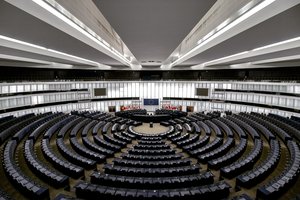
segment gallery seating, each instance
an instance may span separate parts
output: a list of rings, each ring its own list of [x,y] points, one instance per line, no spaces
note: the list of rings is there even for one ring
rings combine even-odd
[[[196,121],[191,122],[191,124],[193,128],[194,129],[196,134],[201,134],[201,130],[200,126],[195,122],[198,120],[194,120]]]
[[[190,144],[186,145],[182,147],[185,151],[189,151],[187,152],[193,151],[197,149],[201,148],[206,145],[207,145],[210,139],[211,138],[207,135],[205,135],[205,136],[198,140]]]
[[[30,119],[32,123],[27,125],[28,126],[23,127],[7,142],[5,146],[3,155],[4,155],[3,159],[3,163],[4,171],[12,183],[16,185],[14,186],[27,196],[33,198],[45,198],[49,197],[49,189],[36,182],[31,178],[26,175],[20,168],[16,162],[15,157],[15,153],[18,145],[26,136],[31,131],[38,126],[41,125],[48,120],[51,119],[51,113],[47,113],[39,116],[34,116]]]
[[[132,149],[128,150],[128,154],[129,153],[133,155],[171,155],[175,153],[175,150],[173,149],[153,149],[149,150],[141,149]]]
[[[81,133],[81,136],[84,137],[88,136],[89,131],[96,125],[98,121],[94,120],[90,121],[89,122],[87,125],[85,125]],[[77,133],[74,134],[77,135]]]
[[[239,115],[239,118],[244,121],[250,125],[254,128],[260,131],[268,141],[275,139],[275,135],[268,130],[267,128],[260,124],[250,119],[245,116],[241,115]]]
[[[0,188],[0,199],[9,199],[16,196],[12,191],[17,190],[21,193],[20,197],[31,199],[117,199],[154,199],[229,199],[238,200],[261,199],[276,199],[284,195],[298,182],[300,170],[300,150],[297,141],[295,124],[288,119],[275,115],[268,116],[257,113],[239,113],[220,117],[220,112],[199,113],[167,120],[162,123],[163,132],[147,134],[140,133],[136,127],[141,125],[139,122],[122,117],[104,113],[91,111],[73,111],[72,114],[58,112],[54,113],[50,112],[38,115],[32,114],[19,117],[10,116],[0,120],[0,128],[3,138],[1,147],[3,151],[2,160],[4,177],[15,188],[11,191],[4,188]],[[276,171],[280,173],[275,177],[272,173]],[[52,193],[61,190],[61,194]],[[287,155],[281,153],[287,151]]]
[[[232,130],[224,123],[218,119],[214,119],[211,121],[215,124],[215,128],[214,128],[215,130],[218,126],[219,127],[226,133],[226,136],[231,138],[234,137]]]
[[[108,130],[112,125],[112,123],[108,121],[109,122],[105,122],[107,123],[102,127],[101,133],[103,134],[106,134]]]
[[[68,161],[62,158],[57,156],[56,153],[54,153],[51,147],[48,139],[43,139],[42,142],[42,151],[44,156],[59,170],[65,174],[71,177],[76,178],[83,176],[84,172],[83,168]]]
[[[281,195],[295,182],[299,175],[300,159],[300,152],[299,147],[297,143],[293,141],[287,141],[287,146],[289,151],[290,157],[289,163],[288,164],[280,175],[276,177],[268,183],[261,187],[257,189],[257,197],[260,198],[268,199],[272,199],[276,198]]]
[[[205,123],[212,128],[212,129],[218,138],[219,137],[224,137],[224,136],[219,127],[211,121],[210,120],[206,120]]]
[[[134,177],[118,175],[114,175],[97,172],[93,172],[91,176],[91,183],[97,184],[114,187],[115,186],[123,188],[142,189],[165,189],[180,188],[197,186],[201,185],[212,184],[214,176],[211,172],[205,172],[200,174],[194,175],[183,176],[169,177]]]
[[[63,127],[70,122],[76,119],[76,116],[71,115],[67,115],[60,117],[54,121],[50,121],[45,124],[46,125],[41,126],[31,133],[28,138],[33,140],[36,141],[37,139],[43,131],[46,131],[43,136],[44,139],[50,139],[55,133],[57,131]]]
[[[160,168],[171,167],[175,167],[186,166],[191,165],[191,160],[187,158],[185,159],[173,160],[159,161],[161,162],[151,161],[143,161],[131,160],[127,160],[123,158],[116,158],[113,160],[113,164],[119,166],[133,167],[152,168]]]
[[[92,151],[96,152],[97,153],[102,154],[106,156],[112,156],[114,153],[114,151],[104,148],[91,141],[87,136],[83,137],[82,138],[82,142],[86,147]]]
[[[241,120],[240,120],[238,115],[231,115],[233,116],[228,116],[227,118],[234,122],[245,130],[247,130],[247,132],[251,137],[253,140],[258,139],[260,139],[260,136],[255,129],[248,124]]]
[[[34,149],[34,143],[32,139],[28,139],[30,140],[26,140],[24,148],[25,160],[26,158],[27,163],[36,174],[37,174],[43,179],[51,185],[55,187],[59,187],[66,186],[68,183],[69,179],[67,176],[60,173],[50,168],[45,164],[44,164],[40,161],[38,159],[33,149]]]
[[[70,143],[73,148],[78,154],[79,155],[81,155],[92,160],[97,161],[97,163],[100,163],[104,161],[106,157],[105,156],[105,155],[95,152],[87,148],[79,143],[76,137],[72,137],[71,139],[70,137]]]
[[[194,126],[190,126],[188,123],[184,123],[183,126],[186,130],[188,133],[193,133],[194,131]]]
[[[207,161],[215,159],[224,155],[234,146],[235,142],[233,138],[232,137],[228,137],[224,143],[218,148],[204,154],[200,155],[197,157],[200,162],[206,163]]]
[[[82,118],[78,117],[75,118],[75,119],[69,122],[62,127],[59,131],[57,135],[57,138],[63,138],[68,131],[74,126],[80,123],[81,121],[82,123]]]
[[[248,115],[250,118],[265,126],[267,128],[271,130],[277,134],[277,136],[278,136],[285,142],[292,140],[292,137],[284,130],[280,127],[279,127],[268,121],[266,117],[257,113],[253,113],[252,111],[251,115]]]
[[[99,121],[93,128],[92,133],[93,135],[97,135],[102,127],[103,126],[105,125],[103,124],[107,124],[103,121]]]
[[[118,146],[123,147],[128,143],[121,140],[115,138],[110,135],[106,134],[104,134],[102,135],[104,140],[110,143]]]
[[[81,166],[85,168],[90,169],[94,168],[96,165],[96,161],[91,159],[92,158],[87,158],[83,156],[82,156],[75,152],[71,150],[65,145],[64,140],[63,138],[60,138],[56,139],[56,144],[58,149],[63,156],[70,161],[76,164],[77,165]],[[101,157],[100,156],[99,160],[105,159]]]
[[[182,135],[180,134],[176,137],[171,138],[172,141],[176,143],[183,141],[189,138],[190,134],[188,133],[186,133]]]
[[[95,144],[96,144],[103,148],[108,149],[115,152],[121,149],[121,146],[116,145],[109,142],[105,140],[98,135],[94,135],[93,137]]]
[[[163,143],[159,144],[152,144],[154,143],[146,144],[139,144],[141,143],[134,145],[133,147],[136,149],[140,149],[149,150],[154,149],[155,151],[155,149],[159,150],[166,149],[170,149],[170,146]]]
[[[17,145],[17,141],[15,140],[10,140],[9,143],[8,141],[4,150],[4,159],[3,157],[4,163],[4,170],[7,175],[14,185],[27,196],[33,198],[45,198],[49,196],[49,189],[37,183],[31,178],[25,175],[20,169],[17,165],[14,159],[14,155]]]
[[[3,124],[1,127],[2,130],[0,134],[0,144],[2,144],[2,143],[16,132],[32,122],[35,118],[36,117],[33,113],[26,115],[18,118],[9,120],[8,122]]]
[[[226,118],[219,118],[219,120],[223,122],[233,129],[236,134],[238,134],[239,138],[243,138],[247,139],[248,135],[246,134],[242,128],[235,123]]]
[[[199,148],[193,149],[195,150],[191,150],[187,151],[190,152],[188,153],[194,156],[198,156],[206,153],[215,149],[219,147],[223,144],[223,138],[216,137],[211,143],[209,143],[206,145]]]
[[[85,196],[89,196],[89,198],[98,199],[108,198],[111,199],[125,199],[123,198],[130,199],[198,199],[196,198],[205,199],[221,199],[227,197],[229,193],[230,185],[224,181],[213,184],[207,185],[187,188],[159,190],[146,190],[134,189],[120,188],[98,185],[94,185],[90,183],[83,182],[79,183],[75,186],[76,191],[76,195],[81,198],[84,198]]]
[[[178,154],[164,155],[138,155],[126,154],[122,154],[121,157],[125,159],[135,160],[148,161],[158,161],[171,160],[180,159],[184,156],[181,154],[176,153]]]
[[[104,169],[105,173],[118,175],[122,175],[126,174],[128,176],[149,177],[158,177],[156,176],[167,177],[171,176],[188,175],[195,174],[199,173],[200,167],[197,165],[191,165],[182,167],[175,167],[167,168],[169,167],[163,168],[146,168],[130,167],[118,166],[109,164],[105,164]]]
[[[225,165],[225,166],[231,163],[236,160],[245,152],[247,145],[247,139],[241,138],[239,144],[233,149],[223,156],[212,160],[208,161],[208,166],[213,169],[218,169]]]
[[[246,194],[241,194],[243,195],[236,196],[231,199],[232,200],[251,200],[253,199]]]
[[[200,137],[198,134],[197,134],[190,136],[191,137],[185,139],[185,140],[178,141],[177,144],[177,145],[181,147],[186,146],[190,144],[192,144],[198,141]]]
[[[129,137],[131,136],[125,134],[125,135],[120,134],[122,133],[117,132],[115,133],[113,133],[113,137],[120,141],[122,141],[126,143],[130,143],[132,139],[132,137]]]
[[[291,120],[284,118],[284,117],[273,114],[269,114],[267,118],[269,121],[277,125],[281,128],[283,129],[289,134],[295,138],[299,141],[300,139],[300,130],[299,132],[300,124],[295,122],[294,122]]]
[[[250,170],[254,165],[259,158],[262,152],[262,148],[263,142],[261,139],[256,139],[254,142],[254,146],[250,153],[246,155],[246,156],[227,166],[223,167],[220,169],[221,173],[221,176],[227,177],[228,178],[232,178],[242,173],[247,170]]]
[[[278,141],[276,140],[271,140],[270,143],[270,151],[267,158],[262,162],[251,170],[248,171],[238,176],[236,180],[236,184],[240,186],[242,186],[248,188],[258,183],[266,178],[274,169],[277,165],[279,161],[280,157],[280,145]]]
[[[12,200],[12,199],[7,193],[0,189],[0,199],[3,200]],[[9,117],[8,119],[10,119]]]
[[[208,128],[208,124],[207,126],[204,122],[201,121],[198,121],[197,123],[203,130],[204,128],[204,132],[208,135],[212,134],[211,133],[211,131],[209,127]]]

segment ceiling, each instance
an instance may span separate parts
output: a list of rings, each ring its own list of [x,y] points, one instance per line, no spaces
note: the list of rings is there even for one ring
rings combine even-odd
[[[249,29],[225,41],[220,44],[215,46],[200,54],[184,62],[183,64],[188,65],[194,65],[230,55],[249,50],[266,45],[275,43],[279,41],[283,41],[291,38],[300,37],[300,5],[296,6],[291,8]],[[251,62],[251,59],[246,60]],[[262,55],[260,58],[264,58]]]
[[[99,9],[129,48],[140,62],[147,61],[157,61],[161,62],[165,60],[199,21],[212,6],[217,1],[215,0],[162,0],[93,0]]]
[[[142,70],[160,69],[162,63],[170,56],[197,24],[213,7],[216,3],[225,0],[104,0],[85,0],[90,2],[89,6],[93,6],[99,10],[134,56],[139,64],[142,65]],[[0,65],[4,66],[45,67],[51,63],[59,63],[71,66],[89,69],[101,70],[101,67],[90,66],[88,61],[95,62],[115,70],[132,70],[131,66],[127,66],[108,53],[95,48],[82,40],[36,16],[33,9],[21,5],[22,9],[15,4],[16,0],[0,1],[0,36],[4,36],[61,52],[59,55],[41,53],[37,50],[33,51],[10,46],[0,39]],[[246,51],[250,51],[256,48],[294,38],[300,37],[300,0],[285,0],[293,6],[283,9],[273,16],[213,46],[173,66],[170,70],[184,69],[188,70],[203,69],[207,70],[214,69],[230,68],[230,66],[239,64],[244,68],[248,66],[259,68],[268,67],[299,66],[300,54],[300,45],[288,46],[281,50],[272,49],[268,52],[264,52],[250,56],[235,57],[207,66],[196,68],[202,64]],[[80,57],[76,60],[69,57],[64,57],[62,53]],[[256,65],[248,64],[265,60],[270,60]],[[80,62],[86,58],[88,62]],[[294,56],[289,61],[288,56]],[[13,64],[14,57],[18,58]],[[278,58],[286,58],[282,61]],[[279,59],[275,62],[271,59]],[[41,10],[38,12],[46,12]],[[11,56],[8,60],[7,56]]]
[[[73,55],[78,56],[108,65],[121,65],[121,63],[103,53],[96,50],[92,48],[80,41],[46,23],[27,13],[4,1],[0,1],[0,35],[6,36],[26,42],[56,50]],[[43,56],[37,55],[31,55],[37,59],[60,62],[62,60]],[[1,48],[1,54],[6,53],[10,55],[14,52],[7,52]],[[24,52],[25,58],[30,53]],[[16,54],[20,55],[20,51],[16,50]]]

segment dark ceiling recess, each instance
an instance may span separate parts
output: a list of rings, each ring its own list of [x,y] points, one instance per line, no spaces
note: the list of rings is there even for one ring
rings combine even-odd
[[[142,71],[140,74],[142,80],[161,80],[162,78],[163,72],[161,71]]]
[[[97,70],[57,69],[56,70],[50,69],[45,69],[17,67],[0,67],[0,82],[27,81],[43,81],[66,80],[84,80],[89,81],[120,80],[139,80],[143,81],[158,80],[172,80],[197,81],[230,80],[251,80],[260,81],[264,80],[273,81],[295,81],[300,82],[300,67],[271,68],[267,69],[241,69],[207,70],[189,71],[185,70],[163,71],[159,70],[139,71],[119,71],[111,70],[101,71]]]

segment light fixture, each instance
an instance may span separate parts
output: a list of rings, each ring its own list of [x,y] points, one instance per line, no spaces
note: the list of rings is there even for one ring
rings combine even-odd
[[[122,54],[113,48],[104,40],[98,35],[79,20],[63,7],[55,1],[53,0],[32,0],[32,1],[52,14],[78,31],[86,36],[90,39],[92,40],[108,51],[116,56],[126,63],[126,64],[131,65],[131,62],[125,58]]]
[[[284,45],[289,45],[289,48],[296,48],[300,46],[300,44],[294,42],[300,42],[300,37],[296,37],[290,39],[278,42],[260,47],[252,49],[252,50],[245,51],[227,56],[213,60],[191,67],[193,69],[197,69],[202,68],[212,63],[218,62],[221,61],[226,61],[227,59],[236,57],[241,56],[247,54],[252,54],[249,56],[263,55],[257,53],[260,51],[269,49],[270,50],[266,52],[263,52],[263,54],[268,53],[272,53],[275,51],[270,51],[271,49],[269,48],[273,48],[278,47]],[[276,49],[276,51],[280,51],[288,49],[286,48],[288,47],[284,46],[279,49]],[[241,57],[237,59],[241,59],[246,57]],[[253,54],[254,53],[256,54]]]
[[[296,37],[296,38],[289,39],[284,41],[279,42],[264,46],[256,48],[250,51],[258,51],[269,48],[274,47],[285,44],[293,42],[300,41],[300,37]]]
[[[6,36],[0,35],[0,40],[3,40],[11,42],[16,43],[23,45],[28,46],[35,48],[42,49],[42,50],[46,50],[46,48],[44,47],[33,44],[19,40],[12,38]]]
[[[276,0],[264,0],[264,1],[260,3],[240,16],[236,19],[230,23],[225,24],[226,20],[228,23],[228,19],[227,19],[217,27],[217,31],[214,30],[210,32],[198,41],[196,46],[185,54],[170,64],[170,67],[172,67],[178,63],[182,60],[196,51],[203,46],[217,37],[223,34],[247,19],[253,15],[266,7],[274,2]],[[250,6],[246,5],[245,7],[246,9]],[[241,9],[245,10],[244,7]]]
[[[80,61],[87,62],[95,66],[102,67],[108,69],[111,67],[103,65],[97,62],[87,59],[73,55],[69,54],[59,51],[51,49],[49,49],[45,47],[34,44],[19,40],[12,38],[6,36],[0,35],[0,43],[2,39],[5,42],[11,42],[14,44],[18,44],[26,47],[30,47],[38,50],[42,50],[51,53],[49,52],[64,56],[69,57],[70,57],[69,59],[70,61],[70,58],[73,58]],[[7,46],[10,48],[13,48],[11,47]]]
[[[203,63],[204,67],[205,66],[213,62],[215,62],[231,58],[237,56],[239,56],[249,53],[249,51],[246,51],[242,52],[231,55],[217,59]]]

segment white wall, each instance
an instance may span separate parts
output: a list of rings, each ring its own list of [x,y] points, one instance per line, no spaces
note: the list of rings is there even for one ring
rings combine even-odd
[[[0,90],[1,94],[5,94],[21,92],[57,90],[88,89],[88,92],[68,92],[47,94],[29,95],[6,97],[4,96],[0,98],[0,109],[6,109],[14,107],[37,104],[57,102],[73,100],[82,100],[96,98],[93,94],[93,88],[107,88],[107,95],[100,98],[139,97],[142,103],[144,98],[158,98],[161,102],[164,97],[189,98],[193,98],[202,99],[195,95],[195,88],[209,88],[210,92],[209,96],[204,98],[227,100],[240,102],[259,103],[257,104],[273,105],[295,109],[300,109],[300,97],[295,97],[280,95],[273,95],[239,92],[215,92],[216,88],[220,89],[247,90],[265,91],[298,94],[300,95],[300,84],[292,83],[275,83],[253,82],[225,82],[194,81],[192,82],[184,81],[98,81],[96,82],[42,82],[0,83]],[[195,111],[208,110],[232,110],[237,112],[244,111],[271,112],[281,112],[273,109],[262,108],[233,104],[216,103],[201,101],[177,101],[171,100],[172,105],[182,105],[184,110],[188,106],[195,106]],[[114,106],[127,105],[131,104],[131,101],[103,101],[101,102],[91,102],[85,106],[85,109],[92,109],[106,111],[108,106]],[[61,105],[59,109],[63,111],[69,111],[72,106]],[[43,112],[47,108],[39,108],[32,110],[35,112]],[[291,112],[283,112],[283,115],[291,115]],[[151,107],[149,110],[150,112],[156,109]],[[80,108],[75,106],[75,110]]]

